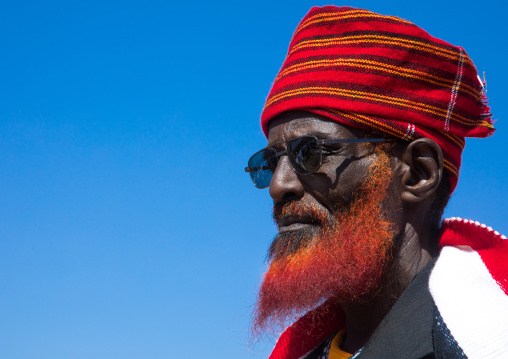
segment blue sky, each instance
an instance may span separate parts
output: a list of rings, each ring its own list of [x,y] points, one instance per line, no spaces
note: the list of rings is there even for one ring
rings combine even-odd
[[[0,6],[0,333],[0,357],[5,359],[42,358],[267,358],[271,343],[261,343],[254,351],[248,351],[248,325],[267,247],[275,233],[268,191],[256,190],[243,170],[250,155],[266,145],[258,120],[271,84],[284,59],[292,32],[311,6],[328,3],[303,1],[210,2],[112,1],[63,2],[51,1],[4,1]],[[445,214],[478,220],[507,235],[508,164],[505,155],[507,110],[504,105],[507,49],[505,21],[506,2],[443,1],[411,2],[352,1],[336,5],[349,5],[408,19],[437,37],[465,48],[480,71],[487,71],[488,95],[498,130],[492,138],[468,140],[459,185]]]

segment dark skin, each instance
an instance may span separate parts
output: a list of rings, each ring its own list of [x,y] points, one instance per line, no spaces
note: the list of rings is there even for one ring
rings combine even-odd
[[[391,157],[391,164],[393,175],[387,198],[383,204],[383,210],[387,218],[395,224],[392,258],[378,292],[371,300],[361,303],[342,303],[346,319],[346,336],[340,348],[352,354],[363,347],[393,305],[417,274],[437,255],[436,238],[432,238],[426,218],[443,173],[443,157],[440,147],[431,139],[419,139],[405,145]],[[329,155],[324,158],[322,166],[316,173],[305,175],[297,175],[292,169],[287,156],[282,156],[279,160],[269,188],[270,195],[275,203],[304,200],[326,210],[331,214],[338,210],[347,208],[376,155],[359,144],[347,144],[325,149]],[[368,138],[368,132],[347,127],[318,115],[304,112],[286,112],[269,122],[268,146],[300,136],[313,135],[323,139],[356,138]],[[297,230],[316,224],[295,222],[281,227],[280,231]]]

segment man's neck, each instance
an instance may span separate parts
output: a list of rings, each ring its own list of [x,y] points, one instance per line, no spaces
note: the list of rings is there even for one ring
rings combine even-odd
[[[384,278],[379,291],[373,298],[365,302],[350,304],[342,304],[346,320],[346,336],[341,346],[342,350],[353,353],[363,347],[395,303],[419,272],[432,260],[432,256],[427,248],[423,248],[421,244],[427,242],[420,238],[419,233],[411,224],[407,224],[399,237],[395,239],[396,247],[393,254],[394,258],[387,268]]]

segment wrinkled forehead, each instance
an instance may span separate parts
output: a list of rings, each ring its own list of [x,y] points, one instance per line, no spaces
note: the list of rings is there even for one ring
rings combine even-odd
[[[345,139],[362,137],[361,130],[351,128],[322,116],[300,111],[283,113],[271,120],[268,125],[268,145],[289,140],[296,137],[313,135],[318,138],[327,139],[334,139],[343,138]]]

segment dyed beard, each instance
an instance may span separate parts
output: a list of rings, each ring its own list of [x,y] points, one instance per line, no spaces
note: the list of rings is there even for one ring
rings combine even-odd
[[[264,334],[272,335],[278,333],[287,324],[329,299],[337,303],[355,303],[366,301],[379,291],[381,280],[390,258],[393,235],[393,225],[384,218],[382,211],[382,203],[385,198],[392,174],[388,155],[378,150],[377,160],[370,168],[366,179],[356,194],[356,198],[346,211],[332,215],[322,209],[303,202],[290,202],[280,206],[274,206],[274,219],[290,216],[304,217],[318,224],[315,229],[285,233],[276,237],[269,250],[269,266],[260,288],[254,314],[252,333],[254,338],[259,338]]]

